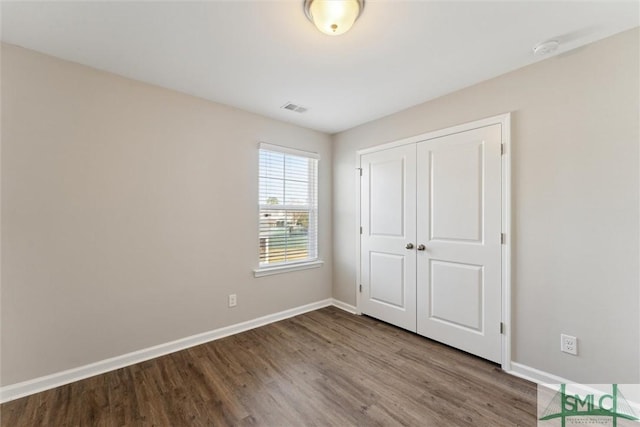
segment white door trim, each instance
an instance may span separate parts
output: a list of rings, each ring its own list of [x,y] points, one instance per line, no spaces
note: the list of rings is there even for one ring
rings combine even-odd
[[[512,329],[511,314],[511,249],[512,245],[511,232],[511,113],[503,114],[447,128],[438,130],[356,151],[356,168],[354,175],[356,183],[356,258],[357,262],[356,275],[356,303],[357,313],[361,315],[361,304],[359,288],[361,282],[360,259],[361,252],[360,241],[360,220],[361,216],[360,207],[360,189],[361,157],[365,154],[404,145],[416,143],[495,124],[501,124],[502,143],[504,148],[501,160],[502,172],[502,232],[505,236],[502,252],[501,278],[502,282],[502,322],[504,326],[504,331],[502,337],[502,359],[501,366],[504,371],[511,371],[511,333]]]

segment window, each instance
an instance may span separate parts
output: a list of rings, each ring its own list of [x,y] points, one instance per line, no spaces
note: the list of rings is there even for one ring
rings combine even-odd
[[[259,256],[260,270],[317,261],[318,256],[317,243],[317,172],[318,158],[317,154],[266,144],[260,144],[259,155]]]

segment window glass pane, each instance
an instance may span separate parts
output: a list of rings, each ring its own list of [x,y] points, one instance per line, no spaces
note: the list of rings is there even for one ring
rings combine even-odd
[[[263,150],[260,150],[260,177],[267,177],[283,179],[284,177],[284,164],[285,155],[281,153]]]
[[[309,206],[309,186],[308,182],[286,181],[286,186],[285,199],[284,203],[288,205]]]
[[[259,204],[262,205],[268,204],[269,205],[276,205],[285,203],[284,191],[284,181],[276,179],[268,178],[260,178],[259,199]]]
[[[309,159],[295,156],[286,156],[285,163],[285,180],[292,180],[304,182],[308,182],[309,178]]]
[[[309,213],[306,211],[293,211],[264,209],[260,211],[260,263],[274,263],[288,261],[297,261],[309,258]]]
[[[259,156],[260,160],[259,183],[259,230],[260,264],[267,265],[310,260],[317,258],[317,223],[316,210],[317,206],[316,169],[317,160],[309,158],[261,149]]]

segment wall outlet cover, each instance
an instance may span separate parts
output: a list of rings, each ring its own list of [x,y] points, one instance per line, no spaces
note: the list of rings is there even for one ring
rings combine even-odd
[[[235,307],[237,304],[237,295],[235,294],[230,294],[228,297],[228,306],[231,307]]]
[[[576,337],[564,334],[561,334],[561,351],[569,354],[576,355],[578,354],[577,347],[577,339]]]

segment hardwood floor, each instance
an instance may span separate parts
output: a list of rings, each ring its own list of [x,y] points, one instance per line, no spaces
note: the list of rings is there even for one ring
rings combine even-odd
[[[391,426],[400,425],[423,426],[535,426],[536,387],[533,383],[505,374],[494,364],[364,316],[354,316],[332,306],[246,332],[3,404],[0,408],[2,427],[31,426],[284,426]]]

